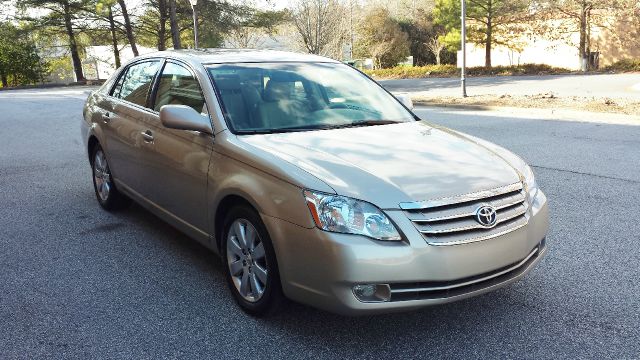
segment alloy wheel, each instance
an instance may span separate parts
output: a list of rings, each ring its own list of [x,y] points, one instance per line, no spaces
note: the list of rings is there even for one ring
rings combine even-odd
[[[267,285],[268,275],[264,245],[255,227],[247,219],[236,219],[231,225],[227,237],[227,243],[226,248],[228,265],[231,277],[236,289],[243,298],[250,302],[255,302],[261,299]]]
[[[103,202],[108,200],[109,196],[112,187],[110,171],[104,153],[101,149],[96,152],[94,159],[93,167],[95,184],[98,195]]]

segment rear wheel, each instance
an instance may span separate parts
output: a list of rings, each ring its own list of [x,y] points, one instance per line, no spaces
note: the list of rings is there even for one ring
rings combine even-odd
[[[91,164],[92,168],[94,189],[99,204],[105,209],[110,211],[125,207],[130,204],[130,199],[123,194],[119,192],[115,186],[107,160],[103,150],[99,144],[95,146],[91,159],[92,159]]]
[[[243,310],[252,315],[259,316],[275,311],[283,300],[275,255],[269,235],[257,212],[248,206],[237,206],[230,211],[225,219],[224,226],[222,254],[224,254],[226,278],[230,289],[234,297]]]

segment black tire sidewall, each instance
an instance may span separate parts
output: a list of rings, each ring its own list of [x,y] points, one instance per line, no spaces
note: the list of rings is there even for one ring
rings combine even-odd
[[[282,293],[278,268],[274,249],[268,232],[258,213],[253,209],[247,206],[242,205],[233,207],[226,216],[223,227],[221,247],[225,277],[230,290],[236,300],[243,310],[252,315],[257,316],[265,315],[274,312],[278,306],[282,301]],[[268,276],[265,290],[261,298],[255,302],[251,302],[244,299],[237,290],[233,282],[228,264],[227,253],[227,239],[231,224],[238,219],[244,219],[250,222],[256,229],[265,248],[265,252]]]
[[[113,191],[110,191],[108,196],[106,200],[104,200],[100,197],[96,182],[95,175],[95,162],[96,154],[100,151],[105,152],[98,143],[94,148],[91,154],[91,161],[92,179],[93,183],[94,191],[96,198],[101,206],[109,210],[113,205]],[[108,160],[107,165],[108,167]]]
[[[100,144],[97,144],[92,151],[90,160],[92,181],[96,198],[100,205],[105,209],[110,211],[120,209],[126,207],[130,203],[129,199],[119,192],[115,185],[111,168],[105,153]],[[111,187],[107,199],[103,201],[99,194],[95,178],[95,157],[98,151],[102,151],[108,166],[111,178]]]

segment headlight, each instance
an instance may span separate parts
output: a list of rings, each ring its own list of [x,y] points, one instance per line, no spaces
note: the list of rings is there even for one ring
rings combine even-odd
[[[314,221],[319,228],[326,231],[362,235],[370,237],[378,240],[401,240],[401,237],[397,230],[386,215],[382,211],[372,204],[362,201],[342,196],[321,193],[305,190],[304,195]]]
[[[525,182],[525,189],[529,197],[529,203],[532,204],[538,192],[538,188],[532,168],[527,164],[523,174]]]

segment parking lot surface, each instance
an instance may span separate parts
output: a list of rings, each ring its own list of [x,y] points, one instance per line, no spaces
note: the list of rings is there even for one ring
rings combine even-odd
[[[512,286],[472,299],[414,312],[348,319],[294,303],[270,318],[254,319],[243,313],[234,303],[224,282],[221,262],[215,255],[138,206],[113,214],[101,210],[94,197],[87,156],[81,144],[79,125],[86,89],[0,91],[0,358],[266,358],[363,358],[552,359],[565,358],[640,358],[640,126],[632,126],[505,117],[495,113],[419,108],[416,113],[430,121],[493,141],[518,153],[534,166],[539,184],[549,198],[551,213],[548,256],[527,277]]]
[[[507,94],[513,96],[520,96],[552,93],[556,96],[567,97],[606,98],[614,99],[640,100],[640,74],[628,73],[630,74],[546,75],[514,76],[484,76],[467,78],[467,92],[469,96],[490,94],[495,95]],[[460,96],[460,78],[425,78],[381,80],[381,84],[391,91],[398,92],[405,92],[429,97],[434,96]]]

